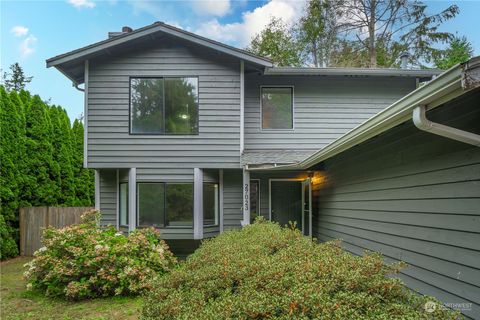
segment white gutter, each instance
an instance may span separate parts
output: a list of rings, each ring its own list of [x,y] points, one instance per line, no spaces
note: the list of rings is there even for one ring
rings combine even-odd
[[[83,156],[84,156],[83,162],[84,168],[88,168],[88,116],[89,106],[88,108],[89,102],[88,103],[89,83],[89,60],[85,60],[84,71],[84,116],[83,120],[84,128],[84,135],[83,148],[84,152]]]
[[[476,146],[480,146],[480,135],[472,133],[458,129],[441,124],[433,122],[427,119],[426,114],[426,106],[417,106],[413,111],[413,121],[416,127],[421,130],[434,134],[439,135],[451,139]]]

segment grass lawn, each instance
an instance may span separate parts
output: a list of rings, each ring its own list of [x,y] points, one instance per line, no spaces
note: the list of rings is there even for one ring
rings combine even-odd
[[[25,288],[25,281],[21,278],[24,271],[23,265],[31,259],[22,257],[0,263],[1,272],[0,293],[0,319],[4,320],[23,319],[123,319],[138,319],[139,309],[141,302],[141,298],[119,297],[89,300],[78,302],[68,302],[63,300],[47,298],[40,293],[36,292],[28,292]]]

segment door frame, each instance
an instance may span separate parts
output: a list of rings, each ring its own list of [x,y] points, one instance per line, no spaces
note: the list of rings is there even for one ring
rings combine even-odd
[[[309,225],[308,236],[312,238],[312,217],[313,213],[312,206],[312,183],[311,178],[307,178],[301,182],[302,184],[302,233],[304,233],[304,213],[305,215],[304,204],[306,199],[304,199],[305,195],[304,188],[305,185],[308,185],[308,201],[309,215],[308,219],[309,221]]]

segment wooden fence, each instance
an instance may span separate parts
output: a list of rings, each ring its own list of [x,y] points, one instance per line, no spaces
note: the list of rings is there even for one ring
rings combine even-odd
[[[94,208],[92,207],[26,207],[20,209],[20,215],[19,219],[20,229],[20,254],[23,256],[32,256],[35,251],[42,247],[42,230],[48,226],[63,227],[80,222],[80,218],[83,213]]]

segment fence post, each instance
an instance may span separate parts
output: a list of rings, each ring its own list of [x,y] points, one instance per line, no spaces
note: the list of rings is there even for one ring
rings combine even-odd
[[[22,255],[22,257],[25,253],[24,250],[25,252],[24,246],[25,248],[25,228],[24,223],[25,219],[24,214],[24,208],[20,208],[19,211],[19,217],[20,245],[20,255]]]

